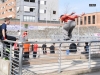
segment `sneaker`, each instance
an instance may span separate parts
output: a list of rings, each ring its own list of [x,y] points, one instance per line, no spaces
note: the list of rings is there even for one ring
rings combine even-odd
[[[67,36],[71,39],[72,38],[72,34],[70,34]]]
[[[7,50],[5,51],[10,52],[10,49],[8,48],[5,49]]]
[[[8,60],[10,59],[6,57],[3,59]]]

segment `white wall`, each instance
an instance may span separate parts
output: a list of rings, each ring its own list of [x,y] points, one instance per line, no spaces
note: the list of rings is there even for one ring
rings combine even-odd
[[[43,2],[40,2],[40,9],[44,10],[42,9],[47,10],[46,13],[41,13],[40,14],[40,20],[45,20],[46,19],[46,15],[47,13],[47,20],[49,20],[50,22],[50,18],[52,22],[53,21],[58,21],[59,15],[59,0],[39,0]],[[56,14],[53,14],[53,11],[56,11]],[[44,1],[46,1],[46,5],[44,5]],[[57,20],[52,20],[55,19]],[[50,16],[50,14],[51,14],[51,15]]]

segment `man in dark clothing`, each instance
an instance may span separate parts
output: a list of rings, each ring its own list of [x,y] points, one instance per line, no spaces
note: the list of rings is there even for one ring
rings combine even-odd
[[[55,43],[52,43],[54,44],[50,46],[50,53],[53,54],[55,53]]]
[[[77,45],[75,43],[71,43],[69,47],[71,53],[72,52],[77,52]],[[72,39],[72,41],[73,41],[73,40]]]
[[[89,47],[88,42],[86,42],[84,47],[85,51],[85,53],[89,53]]]
[[[46,54],[47,53],[46,48],[47,47],[46,43],[42,45],[43,54]]]
[[[5,20],[3,24],[1,26],[1,30],[2,34],[0,39],[3,40],[9,40],[16,41],[16,38],[12,36],[8,36],[7,33],[7,25],[11,24],[10,23],[10,19],[9,18],[5,18]],[[4,46],[5,50],[4,49],[5,53],[5,56],[8,60],[8,56],[10,51],[9,47],[10,49],[10,43],[8,42],[4,42]],[[11,44],[14,45],[14,44],[15,43]]]

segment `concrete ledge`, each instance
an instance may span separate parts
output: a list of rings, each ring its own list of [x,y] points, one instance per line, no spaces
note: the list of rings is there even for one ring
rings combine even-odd
[[[0,71],[6,75],[9,75],[9,73],[10,69],[9,71],[10,66],[10,62],[7,60],[1,59],[0,57]]]

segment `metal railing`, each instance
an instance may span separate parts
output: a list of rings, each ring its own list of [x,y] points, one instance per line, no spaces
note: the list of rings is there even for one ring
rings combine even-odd
[[[99,57],[100,46],[98,45],[100,45],[100,41],[60,41],[44,42],[46,41],[42,42],[18,42],[6,40],[7,41],[2,41],[3,45],[2,44],[0,48],[2,48],[1,51],[1,58],[3,58],[7,57],[9,59],[10,63],[10,74],[8,75],[26,75],[31,74],[29,75],[38,74],[45,73],[56,72],[58,71],[59,73],[65,70],[70,70],[86,68],[90,69],[94,66],[92,65],[97,65],[99,64],[95,64],[98,63],[100,63],[100,61],[92,59],[95,58],[97,58],[97,53]],[[25,44],[37,44],[39,45],[38,49],[37,54],[33,54],[32,46],[30,46],[30,49],[29,54],[25,54],[24,51],[25,48],[22,46]],[[68,54],[69,47],[71,43],[79,43],[79,45],[77,45],[77,52],[69,52]],[[82,50],[84,51],[84,43],[87,42],[89,43],[89,53],[81,54]],[[46,54],[43,54],[43,49],[42,51],[41,45],[43,44],[46,43],[48,45],[46,50]],[[13,45],[11,44],[16,43],[20,46],[18,46],[18,50],[17,51],[13,49]],[[49,47],[49,46],[53,44],[51,43],[55,43],[55,50],[50,50]],[[10,44],[9,46],[5,46],[4,43],[5,42],[9,42]],[[22,56],[26,56],[29,55],[29,58],[26,58],[26,59]],[[9,48],[8,51],[9,49],[8,54],[6,51],[8,47]],[[33,55],[36,55],[36,58],[33,58]],[[69,49],[72,50],[74,49]],[[93,63],[95,62],[96,62],[97,63]],[[51,52],[53,51],[53,53]]]

